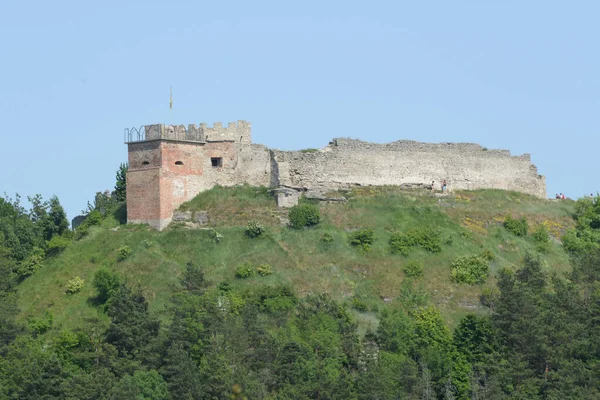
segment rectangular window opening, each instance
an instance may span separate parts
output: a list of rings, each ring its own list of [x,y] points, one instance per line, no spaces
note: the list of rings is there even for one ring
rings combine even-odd
[[[211,159],[211,163],[212,167],[222,167],[222,158],[220,157],[212,157]]]

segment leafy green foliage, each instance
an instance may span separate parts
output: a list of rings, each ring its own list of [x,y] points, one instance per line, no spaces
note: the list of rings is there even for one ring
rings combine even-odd
[[[148,303],[145,298],[139,290],[134,291],[125,285],[121,285],[119,289],[112,296],[108,310],[108,315],[111,320],[111,324],[106,333],[106,341],[114,346],[118,350],[120,354],[134,357],[158,334],[159,322],[149,315],[148,308]]]
[[[114,193],[117,201],[126,201],[126,175],[128,168],[128,163],[121,163],[116,173],[116,180],[115,189]]]
[[[123,245],[119,247],[117,251],[117,259],[120,261],[122,261],[130,257],[132,253],[132,251],[130,247],[126,245]]]
[[[504,223],[504,227],[510,232],[516,236],[523,237],[527,236],[528,230],[528,225],[527,221],[525,217],[518,219],[513,219],[510,215],[506,217]]]
[[[364,228],[353,232],[349,235],[349,245],[359,248],[362,252],[366,253],[371,250],[371,246],[375,239],[373,229]]]
[[[259,238],[263,236],[265,232],[265,227],[261,224],[256,221],[252,220],[253,221],[249,221],[246,228],[245,233],[248,238]]]
[[[575,228],[570,230],[561,238],[565,249],[568,253],[574,256],[581,256],[594,251],[600,247],[600,196],[592,198],[583,198],[578,200],[575,204],[575,211],[573,217],[575,221]]]
[[[47,242],[47,248],[46,253],[50,256],[55,256],[63,252],[72,242],[72,238],[62,235],[64,236],[53,236],[51,240]]]
[[[421,228],[410,230],[404,233],[394,233],[390,239],[389,242],[392,253],[397,253],[407,256],[413,247],[420,247],[432,253],[437,253],[441,251],[441,246],[440,231],[430,228]]]
[[[332,234],[328,232],[324,232],[326,233],[323,233],[320,239],[320,242],[327,245],[333,243],[334,239]]]
[[[352,308],[362,312],[364,312],[368,311],[368,306],[360,297],[354,296],[352,299],[351,304]]]
[[[299,204],[289,209],[288,216],[291,228],[300,229],[304,227],[308,227],[317,225],[320,221],[320,214],[319,209],[317,206],[310,204]]]
[[[238,278],[243,278],[241,279],[249,278],[255,275],[256,271],[254,267],[251,262],[245,262],[242,264],[238,265],[235,271],[235,276]]]
[[[104,304],[108,302],[111,298],[119,289],[122,283],[118,275],[106,269],[99,269],[95,274],[92,283],[94,287],[98,292],[96,299],[99,304]]]
[[[39,248],[34,248],[30,253],[20,264],[16,269],[17,275],[22,279],[28,276],[32,275],[37,271],[42,268],[45,255],[44,251]]]
[[[116,385],[111,389],[109,397],[112,400],[127,400],[136,399],[151,400],[167,400],[170,398],[167,384],[159,373],[155,370],[146,371],[138,370],[131,375],[124,375]]]
[[[43,317],[33,317],[29,319],[28,324],[29,329],[34,336],[42,334],[48,331],[52,327],[53,323],[54,317],[52,313],[46,310]]]
[[[84,284],[84,280],[82,279],[78,276],[75,277],[67,282],[67,293],[72,294],[74,294],[78,292],[83,288]]]
[[[458,283],[464,283],[472,285],[485,282],[489,274],[489,261],[478,255],[473,255],[469,256],[457,257],[452,263],[451,268],[451,275],[453,280]]]
[[[424,265],[422,261],[412,260],[410,261],[409,261],[403,266],[403,270],[406,276],[411,277],[418,277],[423,275],[424,267]]]
[[[532,238],[535,244],[536,244],[536,248],[539,252],[543,253],[547,253],[549,249],[550,240],[550,236],[548,230],[544,224],[540,224],[532,234]]]
[[[271,265],[267,263],[262,263],[257,267],[257,271],[259,275],[263,276],[267,276],[272,274],[273,273],[273,269]]]

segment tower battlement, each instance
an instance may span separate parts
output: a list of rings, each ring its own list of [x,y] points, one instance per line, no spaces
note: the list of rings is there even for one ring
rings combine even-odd
[[[213,142],[228,141],[239,142],[245,144],[251,144],[251,125],[248,121],[239,120],[236,122],[229,122],[225,128],[222,122],[214,122],[213,126],[209,127],[207,123],[193,124],[189,124],[187,128],[183,125],[171,125],[159,124],[145,125],[139,128],[125,129],[125,143],[156,140],[171,140],[201,142]]]

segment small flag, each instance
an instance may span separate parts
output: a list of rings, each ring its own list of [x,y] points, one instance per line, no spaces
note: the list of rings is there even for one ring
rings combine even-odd
[[[170,109],[172,110],[173,101],[172,94],[172,87],[170,87]]]

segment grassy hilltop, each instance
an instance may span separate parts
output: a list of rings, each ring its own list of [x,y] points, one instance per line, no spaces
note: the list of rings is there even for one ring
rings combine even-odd
[[[295,230],[281,224],[288,211],[279,209],[266,188],[243,187],[227,188],[218,187],[201,194],[182,206],[182,210],[208,212],[212,229],[195,229],[176,223],[161,233],[144,226],[120,225],[116,217],[109,217],[99,226],[91,228],[88,236],[75,242],[61,254],[46,261],[43,268],[17,286],[22,321],[50,312],[54,315],[53,331],[110,324],[108,317],[96,307],[92,299],[96,293],[91,283],[97,270],[105,268],[113,271],[131,285],[141,287],[150,303],[150,310],[160,315],[165,309],[172,289],[189,262],[201,266],[209,280],[215,283],[228,281],[235,287],[290,284],[300,297],[313,293],[327,293],[350,309],[362,332],[377,327],[377,310],[398,307],[409,298],[424,297],[440,309],[447,324],[454,328],[462,316],[470,312],[485,313],[489,310],[479,302],[481,294],[495,285],[494,273],[503,267],[519,264],[527,252],[538,252],[538,247],[530,234],[543,224],[552,238],[541,256],[546,270],[561,274],[569,269],[569,260],[560,243],[559,237],[572,226],[573,202],[544,200],[517,193],[494,190],[452,193],[447,197],[435,197],[424,191],[408,191],[390,187],[362,188],[343,193],[349,202],[314,203],[320,208],[321,222],[315,227]],[[491,272],[485,283],[474,285],[454,283],[451,278],[451,263],[459,257],[483,254],[490,259]],[[389,241],[393,234],[420,231],[437,232],[441,251],[434,253],[415,246],[407,255],[391,253]],[[271,265],[273,273],[268,276],[255,275],[246,279],[235,278],[235,269],[243,263]],[[349,244],[349,238],[357,229],[373,229],[374,239],[370,251],[365,252]],[[520,238],[507,230],[502,224],[508,216],[516,219],[525,217],[529,225],[529,235]],[[245,234],[246,226],[252,219],[265,226],[264,238],[249,239]],[[83,289],[74,295],[65,295],[67,280],[80,276],[85,282]],[[421,277],[407,277],[403,269],[407,264],[421,261],[425,269]],[[131,256],[119,261],[118,250],[122,245],[131,248]],[[223,236],[219,244],[215,239],[214,231]]]

